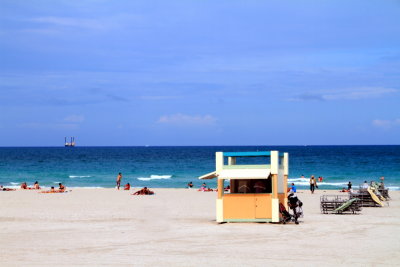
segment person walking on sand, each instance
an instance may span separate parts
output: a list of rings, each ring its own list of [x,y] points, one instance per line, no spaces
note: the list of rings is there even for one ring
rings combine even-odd
[[[310,190],[313,195],[315,188],[318,188],[316,179],[315,179],[314,175],[312,175],[309,182],[310,184]]]
[[[119,174],[118,174],[116,182],[117,188],[119,191],[120,187],[122,178],[122,174],[120,171]]]

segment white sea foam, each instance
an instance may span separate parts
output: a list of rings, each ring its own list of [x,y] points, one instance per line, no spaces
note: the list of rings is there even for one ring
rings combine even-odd
[[[77,175],[77,176],[74,175],[70,175],[69,178],[88,178],[92,176],[85,175],[81,176]]]
[[[307,182],[307,183],[309,182],[309,178],[290,178],[289,177],[288,182]]]
[[[295,185],[300,186],[309,186],[310,183],[309,182],[310,179],[308,178],[290,178],[292,179],[288,179],[288,183],[295,183]],[[321,185],[332,186],[347,186],[348,182],[331,182],[333,183],[327,182],[318,182],[317,180],[317,184],[323,186]]]
[[[137,178],[138,180],[145,181],[155,180],[164,179],[169,179],[173,176],[171,175],[152,175],[149,177],[141,177]]]
[[[21,183],[11,182],[9,183],[12,185],[19,185]]]
[[[396,186],[384,186],[390,190],[396,191],[400,190],[400,187]]]
[[[100,189],[105,188],[107,187],[92,186],[68,186],[67,189]]]

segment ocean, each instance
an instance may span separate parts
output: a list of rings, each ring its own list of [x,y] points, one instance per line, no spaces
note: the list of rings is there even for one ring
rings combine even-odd
[[[289,153],[289,182],[294,182],[299,189],[308,188],[308,182],[311,175],[324,177],[323,183],[319,183],[319,189],[342,189],[350,180],[356,187],[365,180],[370,181],[378,181],[381,176],[385,176],[385,185],[392,190],[400,190],[400,145],[390,146],[204,146],[120,147],[0,147],[0,185],[17,188],[23,181],[31,185],[37,180],[43,186],[48,187],[56,185],[60,182],[69,187],[99,187],[110,188],[115,187],[115,181],[119,172],[123,174],[122,184],[129,182],[133,187],[168,188],[184,188],[188,182],[192,181],[197,188],[204,182],[198,179],[199,176],[215,170],[215,151],[227,152],[238,151],[263,151],[276,150]],[[206,180],[207,186],[216,187],[216,180]]]

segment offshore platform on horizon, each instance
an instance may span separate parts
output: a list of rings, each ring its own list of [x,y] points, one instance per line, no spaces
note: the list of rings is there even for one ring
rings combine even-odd
[[[75,137],[70,137],[70,142],[67,142],[67,137],[65,137],[65,147],[75,147],[76,143],[75,142]]]

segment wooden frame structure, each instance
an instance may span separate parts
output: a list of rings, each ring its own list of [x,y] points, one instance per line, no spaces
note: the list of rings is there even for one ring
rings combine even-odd
[[[216,171],[203,175],[198,179],[210,179],[217,178],[218,182],[218,194],[216,202],[216,220],[218,223],[229,222],[280,222],[279,203],[282,203],[287,209],[287,183],[289,162],[288,153],[280,153],[277,151],[259,151],[255,152],[216,152]],[[224,193],[224,180],[230,181],[230,193]],[[240,161],[247,163],[253,158],[257,158],[259,164],[240,164]]]
[[[321,213],[326,214],[332,213],[339,214],[343,214],[347,213],[356,214],[362,210],[362,206],[360,205],[359,201],[354,201],[350,206],[343,210],[338,211],[334,211],[338,208],[343,204],[350,200],[350,196],[338,195],[322,195],[320,198],[320,207]]]

